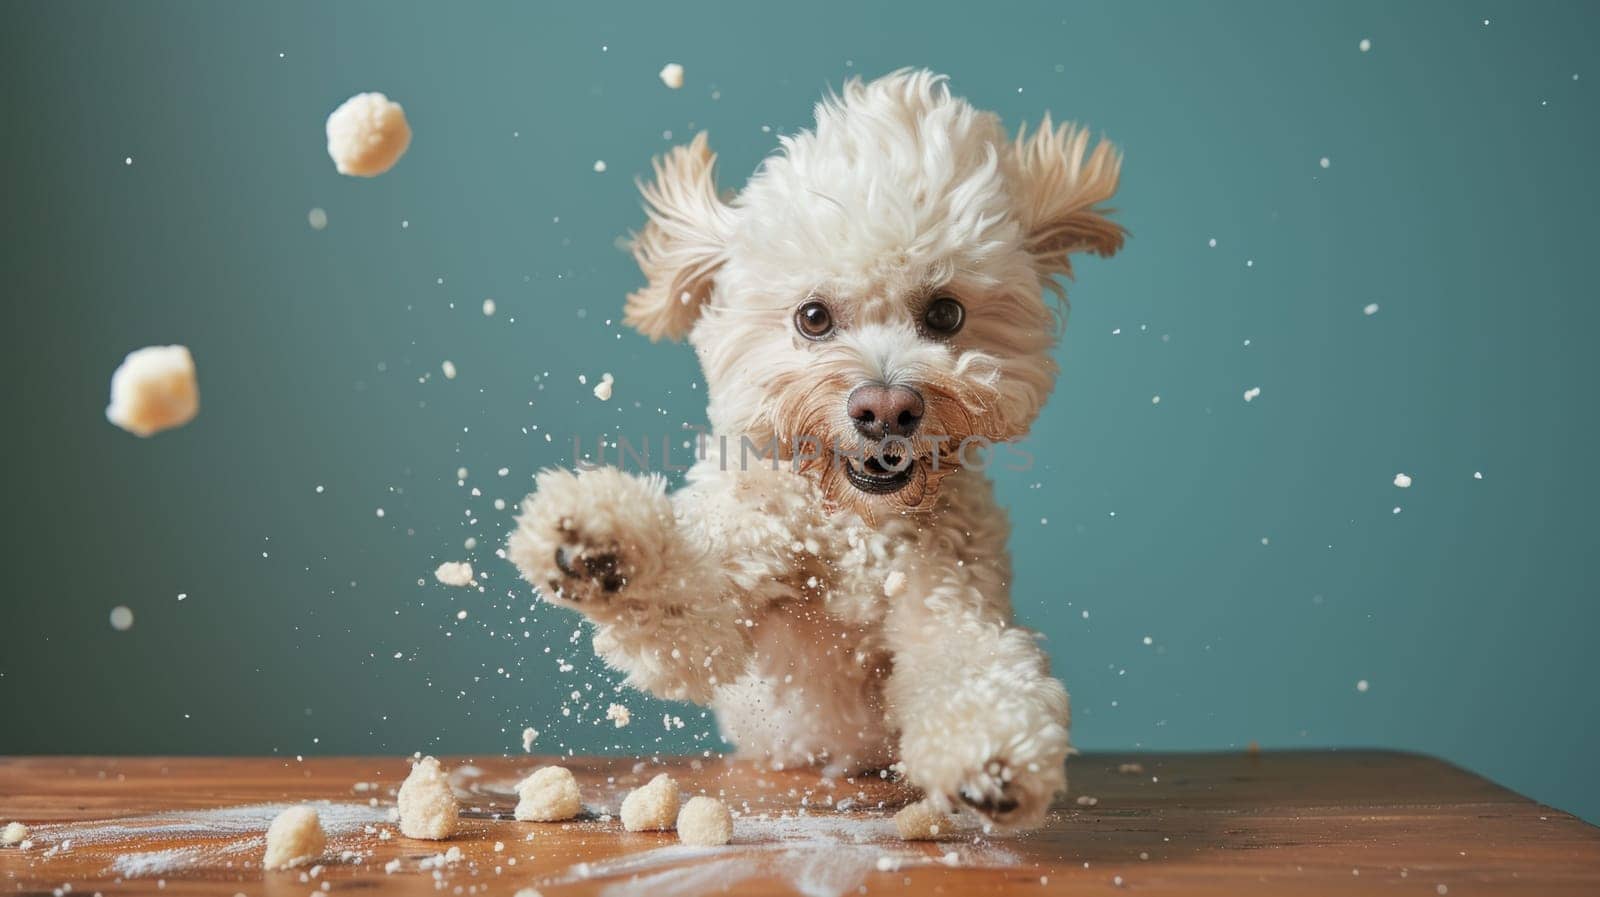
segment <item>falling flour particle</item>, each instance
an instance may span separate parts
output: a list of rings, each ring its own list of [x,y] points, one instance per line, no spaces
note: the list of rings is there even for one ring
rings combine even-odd
[[[0,845],[7,846],[16,845],[28,838],[30,831],[27,826],[19,822],[13,821],[6,825],[0,832]]]
[[[1134,762],[1118,764],[1118,772],[1121,774],[1143,774],[1144,768],[1141,763]]]
[[[118,631],[126,631],[131,628],[134,622],[133,612],[127,606],[117,606],[112,609],[109,616],[111,626]]]
[[[364,177],[375,177],[391,169],[408,148],[412,134],[400,104],[392,102],[382,93],[370,92],[353,96],[338,107],[326,120],[327,151],[341,174]]]
[[[482,313],[486,316],[493,316],[496,312],[497,307],[494,299],[490,298],[486,298],[482,304]]]
[[[1379,303],[1373,302],[1375,303],[1370,303],[1363,308],[1364,315],[1369,316],[1375,315],[1380,309]]]
[[[685,803],[677,818],[676,825],[680,841],[685,844],[704,847],[725,845],[731,840],[733,829],[732,815],[722,801],[710,796],[695,796]]]
[[[929,802],[925,800],[906,806],[896,814],[893,821],[900,838],[907,841],[932,840],[938,838],[940,834],[951,830],[949,818]]]
[[[1253,387],[1246,390],[1243,394],[1243,400],[1248,403],[1251,402],[1261,394],[1261,387]]]
[[[631,720],[631,714],[628,708],[622,705],[613,703],[608,706],[606,713],[606,719],[613,721],[616,728],[626,727]]]
[[[531,753],[533,745],[539,734],[537,730],[531,727],[526,727],[522,733],[522,744],[525,752]]]
[[[110,386],[110,402],[105,413],[110,422],[135,435],[145,437],[186,424],[195,417],[199,409],[199,393],[194,362],[189,349],[181,345],[147,347],[130,352],[113,374]]]
[[[1075,801],[1078,806],[1091,807],[1098,805],[1098,798],[1093,796],[1085,795],[1079,795]]]
[[[621,820],[625,829],[631,832],[657,830],[664,831],[672,829],[678,812],[678,795],[676,783],[669,775],[664,773],[656,776],[647,784],[633,791],[623,800],[620,811]]]
[[[1473,478],[1477,480],[1483,480],[1483,475],[1481,471],[1474,471]]]
[[[308,222],[311,228],[318,231],[323,230],[327,227],[328,221],[327,212],[319,207],[313,208],[308,212]]]
[[[659,78],[666,87],[676,90],[682,87],[684,82],[684,69],[682,65],[677,63],[669,63],[662,68],[659,73]]]
[[[1363,53],[1370,52],[1372,45],[1371,39],[1364,38],[1359,41],[1358,46],[1359,51]]]
[[[466,587],[472,583],[474,572],[470,562],[443,562],[435,571],[435,579],[444,585],[456,587]]]
[[[1412,478],[1408,475],[1404,473],[1397,473],[1393,480],[1393,486],[1404,489],[1409,488],[1412,484]]]
[[[547,766],[536,770],[519,783],[516,788],[520,799],[514,811],[514,816],[516,820],[548,822],[574,819],[582,810],[581,795],[575,778],[569,769],[558,766]]]
[[[458,806],[447,777],[434,757],[427,756],[417,762],[399,790],[398,797],[399,821],[402,834],[410,838],[440,840],[450,837],[455,831],[458,820]]]
[[[272,822],[267,831],[263,867],[269,870],[286,869],[312,861],[321,856],[327,840],[317,812],[313,807],[303,805],[288,808],[280,813]]]
[[[903,592],[906,584],[906,574],[900,570],[895,570],[890,572],[883,582],[883,592],[886,597],[893,598]]]
[[[455,379],[457,375],[457,369],[453,362],[447,359],[442,362],[441,369],[444,376],[448,379]]]
[[[593,166],[593,170],[597,173],[602,173],[606,171],[607,167],[606,163],[602,160],[596,160]]]
[[[597,399],[604,401],[609,401],[612,397],[614,380],[612,375],[608,372],[603,374],[600,382],[595,385],[593,389],[593,393]]]
[[[1356,688],[1358,692],[1364,693],[1368,691],[1370,687],[1369,681],[1363,679],[1356,682]]]
[[[1329,157],[1321,157],[1319,160],[1319,164],[1322,169],[1329,169],[1331,165],[1331,161]]]

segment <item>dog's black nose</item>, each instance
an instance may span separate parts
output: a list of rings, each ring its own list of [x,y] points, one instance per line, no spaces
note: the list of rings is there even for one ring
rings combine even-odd
[[[888,386],[880,384],[866,384],[856,388],[847,399],[847,411],[861,435],[875,439],[895,436],[908,437],[917,430],[925,410],[924,401],[919,392],[907,386]]]

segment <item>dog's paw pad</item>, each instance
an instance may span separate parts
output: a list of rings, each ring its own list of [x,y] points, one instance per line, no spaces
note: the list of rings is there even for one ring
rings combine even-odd
[[[605,593],[619,592],[627,582],[618,553],[611,551],[586,551],[561,545],[555,551],[555,564],[565,577],[597,586]]]

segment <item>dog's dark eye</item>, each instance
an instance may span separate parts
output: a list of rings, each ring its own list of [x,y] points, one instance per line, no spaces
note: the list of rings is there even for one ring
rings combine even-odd
[[[834,323],[829,309],[822,301],[811,300],[804,303],[798,310],[795,317],[795,323],[798,331],[808,339],[821,340],[830,335],[834,328]]]
[[[924,315],[924,323],[929,331],[942,336],[952,335],[961,329],[964,323],[964,308],[960,302],[953,298],[945,296],[935,299],[927,308]]]

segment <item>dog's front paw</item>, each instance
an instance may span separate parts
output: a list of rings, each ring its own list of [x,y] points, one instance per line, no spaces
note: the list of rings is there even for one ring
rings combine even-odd
[[[553,552],[554,572],[547,569],[543,587],[548,595],[558,600],[580,602],[620,592],[628,582],[628,569],[620,546],[614,543],[598,542],[582,533],[573,521],[562,521],[568,525],[560,529],[561,541]]]
[[[635,478],[613,469],[603,468],[576,473],[565,471],[547,471],[538,475],[536,491],[524,500],[517,528],[508,541],[508,557],[547,600],[592,611],[630,588],[642,570],[650,569],[661,560],[652,556],[664,543],[665,528],[672,525],[672,510],[659,480]]]
[[[901,752],[907,778],[929,796],[952,808],[969,807],[994,825],[1009,828],[1031,828],[1042,822],[1053,800],[1066,786],[1065,761],[1071,750],[1068,734],[1069,706],[1065,689],[1041,668],[1026,677],[1007,670],[1006,675],[967,681],[931,714],[922,706],[915,717],[903,718]],[[1019,632],[1012,647],[1027,646]]]
[[[970,770],[956,787],[954,796],[986,819],[1003,827],[1032,827],[1041,822],[1055,795],[1066,788],[1065,763],[1067,748],[1064,730],[1059,740],[1059,749],[1047,748],[1042,752],[1049,756],[1035,756],[1019,762],[1005,756],[997,756]]]

